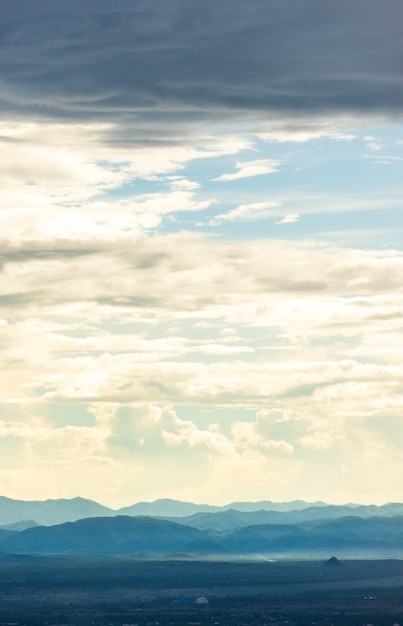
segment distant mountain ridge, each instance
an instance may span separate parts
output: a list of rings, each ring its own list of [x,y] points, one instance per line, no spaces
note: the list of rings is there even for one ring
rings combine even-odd
[[[164,518],[203,530],[214,528],[218,531],[222,531],[254,524],[275,523],[285,524],[304,523],[309,524],[317,520],[335,519],[350,515],[366,518],[371,516],[390,517],[403,514],[403,503],[389,503],[381,506],[352,504],[340,505],[330,505],[323,502],[307,502],[300,500],[276,503],[268,500],[256,502],[236,502],[221,506],[178,501],[170,499],[160,499],[153,502],[139,502],[130,506],[115,510],[88,499],[78,497],[71,499],[52,499],[41,501],[22,501],[0,496],[0,528],[19,530],[29,526],[42,525],[49,526],[66,522],[73,522],[81,519],[99,517],[114,517],[118,515],[141,516],[148,516]]]
[[[403,515],[403,505],[388,504],[380,507],[359,505],[352,506],[348,505],[321,505],[320,507],[308,506],[299,510],[267,510],[243,511],[232,509],[226,509],[213,513],[198,513],[182,518],[168,518],[203,530],[215,529],[218,533],[229,529],[261,524],[298,524],[308,529],[320,521],[326,521],[349,516],[353,516],[365,519],[371,517],[391,517]]]
[[[360,557],[403,558],[403,503],[389,503],[381,506],[352,504],[332,505],[321,502],[310,503],[299,500],[291,502],[275,503],[269,501],[232,503],[221,507],[166,499],[139,503],[115,510],[83,498],[36,501],[23,501],[0,497],[0,554],[79,554],[132,555],[143,558],[275,558],[286,557],[306,558],[327,557],[329,553]]]
[[[268,500],[255,502],[233,502],[223,506],[203,504],[197,504],[169,499],[159,499],[153,502],[140,502],[130,506],[119,509],[118,513],[124,515],[143,515],[165,517],[183,517],[193,515],[197,513],[215,513],[234,509],[243,512],[251,512],[260,510],[281,511],[299,510],[311,506],[327,506],[322,502],[309,503],[301,500],[297,500],[289,502],[276,503]]]
[[[119,509],[118,513],[122,515],[141,516],[172,517],[180,517],[189,516],[199,512],[206,512],[213,513],[219,511],[221,507],[212,505],[196,504],[189,502],[183,502],[171,499],[159,499],[152,502],[139,502],[132,505]]]
[[[94,517],[111,514],[112,515],[117,514],[110,509],[91,500],[78,497],[71,499],[50,499],[42,501],[28,501],[16,500],[2,496],[0,496],[0,527],[29,520],[34,524],[45,525],[51,525],[69,521],[74,521],[81,518]]]
[[[142,515],[160,517],[184,517],[199,513],[212,513],[235,508],[241,511],[252,511],[260,509],[273,510],[286,510],[303,508],[311,504],[299,500],[287,503],[275,503],[270,501],[233,503],[223,506],[217,506],[205,504],[197,504],[169,499],[161,499],[151,502],[141,502],[115,510],[91,500],[79,497],[68,499],[54,499],[26,501],[0,496],[0,527],[28,521],[38,525],[52,525],[91,517],[125,515],[137,516]],[[319,507],[325,503],[313,503]]]

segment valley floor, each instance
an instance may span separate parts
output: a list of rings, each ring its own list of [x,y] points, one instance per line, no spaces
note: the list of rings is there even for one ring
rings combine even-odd
[[[130,624],[141,626],[274,626],[343,625],[360,626],[364,624],[384,625],[403,624],[403,560],[374,561],[343,561],[341,565],[330,567],[319,561],[237,562],[151,561],[126,558],[40,557],[4,556],[0,558],[0,625],[30,626],[60,624],[104,626]]]

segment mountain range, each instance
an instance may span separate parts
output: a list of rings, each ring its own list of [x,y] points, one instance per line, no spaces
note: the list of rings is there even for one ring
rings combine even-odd
[[[0,496],[0,527],[30,522],[30,526],[39,525],[51,525],[91,517],[125,515],[136,516],[141,515],[159,517],[180,517],[189,516],[199,513],[213,513],[233,509],[244,512],[252,512],[260,509],[274,511],[300,510],[306,508],[307,503],[301,500],[291,502],[275,503],[268,501],[231,503],[222,507],[205,504],[197,504],[169,499],[160,499],[153,502],[141,502],[115,510],[88,499],[78,497],[71,499],[50,499],[42,501],[23,501]],[[320,506],[325,504],[317,501],[314,506]]]
[[[30,528],[19,532],[3,530],[0,536],[0,554],[37,554],[108,555],[132,555],[139,558],[278,558],[322,558],[335,553],[344,558],[380,558],[403,557],[403,516],[386,518],[378,517],[362,518],[351,516],[317,523],[308,528],[295,524],[260,524],[234,528],[220,533],[215,530],[200,530],[188,525],[157,518],[142,516],[119,516],[90,518],[47,527],[41,526]]]
[[[78,497],[71,499],[50,499],[43,501],[22,501],[0,496],[0,527],[25,521],[31,520],[32,524],[47,525],[51,525],[61,523],[67,521],[73,521],[84,518],[111,515],[117,514],[110,509],[90,500]]]
[[[48,526],[65,522],[94,517],[112,517],[120,515],[161,517],[173,520],[180,518],[180,522],[202,529],[212,527],[225,529],[237,525],[242,526],[260,523],[288,523],[337,518],[349,515],[353,515],[364,518],[374,516],[389,517],[403,514],[403,503],[391,503],[380,506],[351,504],[341,505],[330,505],[320,501],[311,503],[300,500],[277,503],[268,500],[256,502],[235,502],[222,506],[216,506],[205,504],[197,504],[169,499],[160,499],[153,502],[141,502],[115,510],[88,499],[78,497],[71,499],[50,499],[42,501],[23,501],[0,496],[0,528],[20,530],[25,526],[43,525]]]
[[[307,558],[324,557],[334,553],[347,557],[375,557],[390,558],[403,557],[403,503],[390,503],[382,506],[349,504],[343,505],[331,505],[320,502],[310,503],[302,501],[275,503],[269,501],[233,503],[222,507],[189,503],[166,499],[148,503],[143,502],[118,510],[114,510],[90,500],[80,498],[38,501],[23,501],[0,497],[0,554],[75,554],[134,555],[138,557],[179,558],[237,558],[241,557],[256,558],[288,557]]]

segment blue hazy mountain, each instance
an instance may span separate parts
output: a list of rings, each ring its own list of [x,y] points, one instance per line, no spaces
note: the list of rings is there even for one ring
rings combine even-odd
[[[276,503],[268,500],[255,502],[234,502],[221,506],[216,506],[205,504],[197,504],[169,499],[159,499],[152,502],[140,502],[130,506],[120,509],[118,514],[129,515],[147,515],[163,517],[184,517],[194,515],[198,513],[216,513],[221,511],[236,510],[242,512],[253,512],[261,510],[272,511],[287,511],[304,509],[309,506],[314,506],[316,507],[325,506],[325,503],[321,502],[310,503],[300,500]]]
[[[332,505],[308,506],[304,508],[293,510],[259,510],[245,511],[233,509],[221,510],[217,512],[200,512],[177,520],[181,523],[189,525],[202,530],[214,530],[219,532],[252,525],[265,524],[298,524],[310,528],[319,521],[337,519],[353,515],[360,518],[379,517],[388,517],[403,515],[403,504],[388,504],[381,506],[370,505],[366,506],[360,505]]]
[[[119,509],[119,514],[124,515],[136,516],[139,515],[143,516],[166,517],[180,517],[189,516],[199,512],[216,512],[221,510],[221,507],[217,506],[201,504],[196,504],[189,502],[183,502],[171,499],[159,499],[152,502],[139,502],[130,506]]]
[[[306,528],[302,525],[276,524],[267,524],[240,528],[230,531],[223,536],[222,545],[228,551],[251,555],[256,554],[271,556],[299,556],[314,557],[340,551],[344,556],[359,557],[371,556],[376,557],[394,557],[403,555],[403,516],[384,518],[379,517],[363,518],[349,516],[324,522],[318,522],[310,528]]]
[[[216,533],[243,527],[264,524],[303,524],[307,530],[318,522],[349,516],[364,518],[376,516],[387,517],[403,515],[403,503],[391,503],[380,506],[351,504],[343,505],[331,505],[320,502],[310,503],[299,500],[290,502],[275,503],[270,501],[250,502],[235,502],[221,507],[204,504],[197,504],[169,499],[162,499],[151,502],[140,502],[131,506],[115,510],[84,498],[62,499],[39,501],[22,501],[0,496],[0,528],[11,530],[21,530],[29,526],[42,525],[49,526],[65,522],[94,517],[112,517],[119,515],[161,517],[202,530],[213,529]]]
[[[93,501],[79,497],[71,499],[50,499],[42,501],[28,501],[16,500],[0,496],[0,527],[19,522],[28,520],[32,521],[32,525],[38,524],[43,525],[51,525],[61,523],[67,521],[74,521],[81,518],[110,515],[115,515],[116,512]]]
[[[23,520],[19,521],[4,525],[0,527],[0,529],[10,531],[14,531],[19,532],[32,527],[38,526],[38,524],[33,520]]]
[[[19,533],[17,532],[19,531],[14,531],[0,528],[0,544],[1,542],[1,541],[12,536]]]
[[[116,516],[112,517],[89,518],[48,527],[42,526],[28,529],[4,538],[0,543],[0,551],[4,553],[43,554],[135,554],[158,555],[181,551],[188,552],[196,549],[211,550],[217,547],[211,539],[199,530],[172,522],[149,517]]]
[[[51,525],[91,517],[123,515],[137,516],[172,517],[182,517],[189,516],[199,513],[213,513],[225,510],[234,509],[241,511],[256,511],[260,509],[271,510],[296,510],[305,508],[311,504],[301,501],[297,501],[286,503],[274,503],[270,501],[231,503],[222,507],[205,504],[196,504],[189,502],[183,502],[171,499],[161,499],[151,502],[141,502],[116,510],[110,508],[88,499],[78,497],[71,499],[50,499],[42,501],[24,501],[0,496],[0,527],[5,527],[6,525],[29,521],[29,525]],[[315,505],[320,506],[324,503],[315,503]]]
[[[219,533],[215,531],[200,530],[187,525],[157,518],[138,516],[116,516],[84,519],[53,526],[30,528],[20,532],[3,531],[6,535],[0,533],[0,554],[66,554],[131,555],[154,558],[174,558],[227,557],[272,558],[280,557],[307,558],[320,558],[333,554],[354,558],[370,557],[395,558],[403,556],[403,516],[364,518],[349,516],[323,522],[319,521],[307,529],[304,524],[261,524],[242,527]]]

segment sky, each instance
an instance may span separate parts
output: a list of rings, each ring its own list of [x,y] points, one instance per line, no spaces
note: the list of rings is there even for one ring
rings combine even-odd
[[[399,0],[202,0],[35,0],[1,1],[0,43],[0,495],[24,500],[83,496],[113,507],[164,497],[216,504],[242,500],[294,500],[375,503],[403,500],[403,173],[403,3]]]

